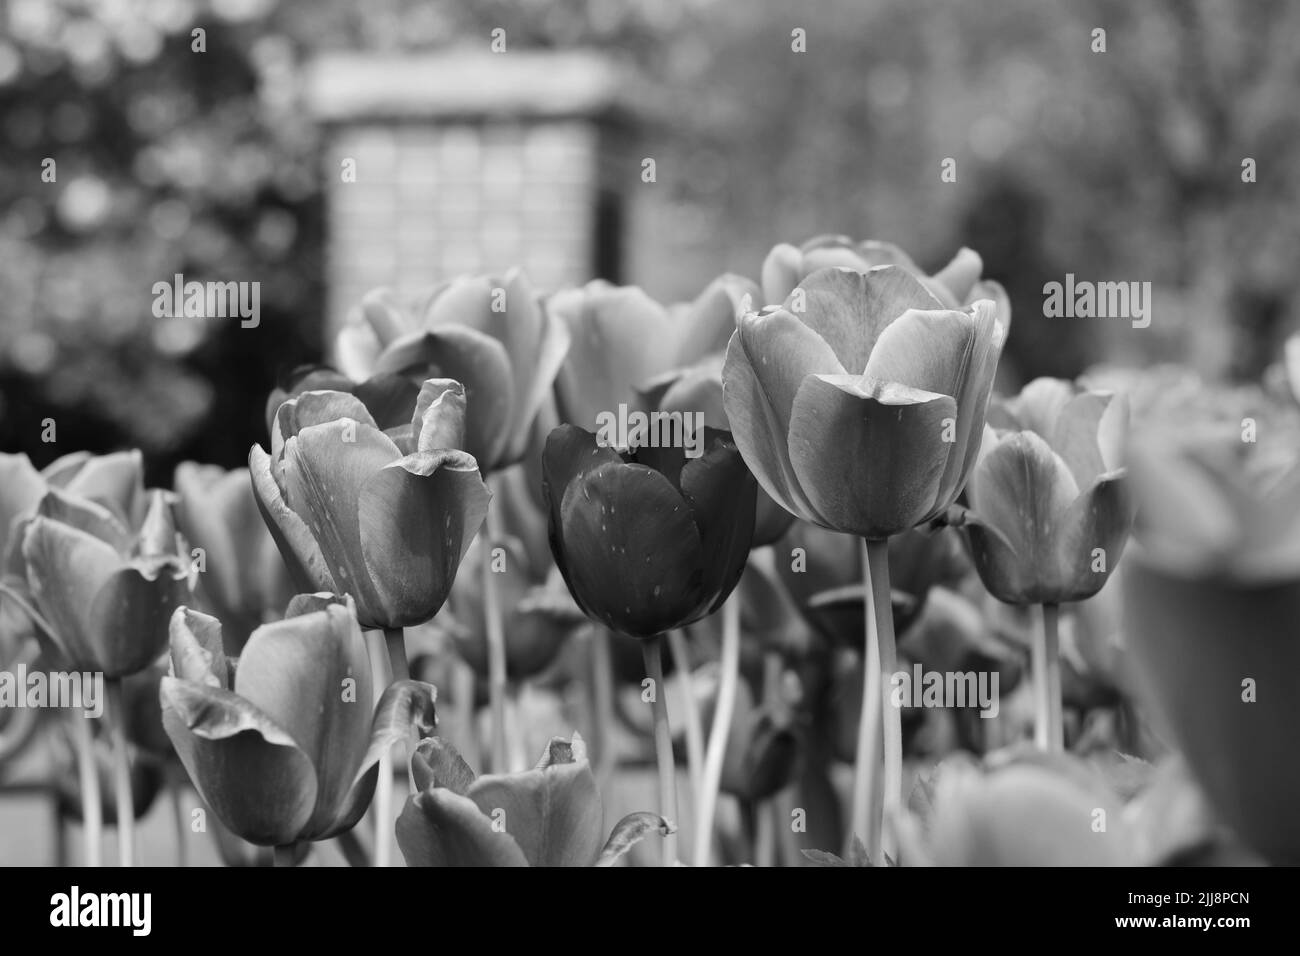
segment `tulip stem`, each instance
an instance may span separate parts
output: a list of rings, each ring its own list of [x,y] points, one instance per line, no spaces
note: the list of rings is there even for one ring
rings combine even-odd
[[[84,843],[84,865],[99,868],[102,864],[101,850],[102,844],[102,806],[99,775],[94,750],[94,741],[90,718],[74,711],[71,716],[76,743]]]
[[[394,837],[392,829],[394,796],[394,777],[393,750],[391,748],[379,757],[378,776],[373,806],[375,817],[375,867],[386,867],[391,865],[391,847]],[[389,661],[391,681],[409,680],[409,667],[402,628],[384,628],[383,632],[385,645]],[[407,756],[403,746],[403,760]],[[408,785],[413,791],[413,786],[408,779]]]
[[[733,594],[722,606],[722,644],[718,692],[705,757],[704,769],[701,777],[699,807],[695,823],[694,861],[697,867],[708,867],[713,837],[713,825],[727,743],[729,737],[739,680],[741,630],[740,625],[740,599]]]
[[[701,717],[694,689],[693,675],[689,663],[689,651],[685,632],[678,627],[668,632],[669,644],[681,685],[686,728],[686,743],[689,784],[693,811],[698,815],[700,786],[704,745]]]
[[[615,637],[608,629],[598,624],[593,624],[591,630],[591,650],[593,723],[599,734],[599,745],[596,755],[596,774],[599,791],[606,794],[613,772],[615,759],[614,740],[615,720],[613,666],[610,646]]]
[[[132,867],[134,863],[134,812],[126,731],[126,712],[121,679],[105,679],[105,687],[109,714],[115,788],[115,804],[119,851],[119,867]]]
[[[1045,602],[1042,606],[1042,628],[1033,646],[1032,657],[1036,703],[1035,740],[1038,747],[1049,752],[1060,753],[1063,749],[1063,727],[1059,649],[1059,605]]]
[[[404,642],[404,630],[400,628],[384,628],[384,638],[391,669],[393,681],[410,679],[409,665]]]
[[[675,826],[678,818],[675,771],[671,732],[667,712],[666,688],[663,679],[662,656],[663,636],[657,635],[641,642],[646,675],[653,683],[654,736],[658,770],[660,816]],[[663,866],[674,866],[677,858],[676,848],[677,839],[675,830],[664,837]]]
[[[486,540],[482,563],[483,581],[483,597],[488,658],[489,684],[489,704],[491,716],[491,770],[496,773],[506,773],[507,753],[505,703],[507,684],[507,662],[500,593],[493,568],[492,551],[499,537],[499,513],[497,507],[489,506],[485,521]]]
[[[168,766],[164,772],[172,813],[172,821],[176,846],[176,867],[183,868],[188,867],[188,831],[185,825],[184,792],[188,778],[182,768]]]
[[[287,845],[278,845],[273,848],[273,865],[276,867],[295,867],[295,859],[294,846],[291,844]]]
[[[888,850],[885,846],[884,820],[892,818],[901,802],[901,715],[896,707],[885,706],[884,685],[897,666],[889,576],[887,539],[863,541],[863,572],[867,604],[865,611],[864,677],[854,779],[852,825],[846,837],[845,854],[851,854],[854,837],[864,838],[869,858],[877,865],[883,865]],[[878,781],[880,751],[878,745],[883,736],[884,780]]]

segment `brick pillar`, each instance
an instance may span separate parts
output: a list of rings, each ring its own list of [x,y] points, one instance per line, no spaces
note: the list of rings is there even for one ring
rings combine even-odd
[[[605,59],[585,53],[442,53],[415,58],[333,55],[314,62],[308,78],[309,104],[325,128],[327,342],[363,293],[378,285],[415,290],[460,273],[501,273],[518,264],[540,290],[584,282],[598,274],[617,280],[622,183],[632,174],[621,175],[624,115],[617,105],[617,75]],[[344,160],[355,164],[355,182],[344,181]]]

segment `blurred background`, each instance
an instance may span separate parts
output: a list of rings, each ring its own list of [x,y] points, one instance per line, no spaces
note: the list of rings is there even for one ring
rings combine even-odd
[[[688,299],[724,269],[755,276],[770,246],[828,232],[894,240],[932,271],[969,244],[1010,292],[1016,326],[1005,361],[1013,378],[1076,374],[1097,362],[1139,366],[1181,360],[1212,380],[1256,379],[1298,322],[1300,5],[1282,0],[995,0],[828,0],[814,4],[757,0],[563,0],[469,3],[440,0],[0,0],[0,449],[27,452],[39,467],[67,450],[141,446],[154,483],[166,484],[182,458],[238,466],[264,434],[265,394],[293,367],[326,359],[333,330],[370,285],[426,286],[457,271],[501,272],[520,262],[542,288],[598,276],[640,284],[660,300]],[[1070,272],[1085,280],[1150,281],[1156,289],[1153,324],[1042,318],[1043,285]],[[260,282],[261,323],[242,329],[238,319],[155,319],[152,286],[179,272],[189,280]],[[941,162],[956,159],[957,182],[940,182]],[[56,420],[57,443],[41,442],[44,419]],[[1255,160],[1257,182],[1242,182],[1244,159]]]

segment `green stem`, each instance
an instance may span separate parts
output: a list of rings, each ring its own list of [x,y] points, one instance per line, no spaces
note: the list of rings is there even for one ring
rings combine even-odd
[[[698,818],[700,787],[704,745],[701,717],[695,693],[693,678],[689,663],[689,650],[684,630],[677,628],[668,632],[669,644],[683,691],[686,729],[686,743],[689,783],[693,812]]]
[[[884,692],[897,668],[897,656],[892,611],[888,540],[868,540],[865,545],[872,593],[872,605],[879,641],[882,710],[884,715],[884,792],[882,810],[882,852],[892,858],[897,857],[893,832],[902,809],[902,734],[901,711]]]
[[[105,679],[105,686],[107,699],[112,750],[119,854],[119,867],[130,867],[134,866],[134,811],[130,773],[128,745],[125,732],[126,714],[122,684],[119,679]]]
[[[393,836],[394,768],[392,748],[380,756],[378,767],[378,776],[373,806],[375,831],[375,867],[386,867],[391,865]],[[384,628],[383,632],[384,642],[390,667],[390,681],[409,679],[409,665],[405,648],[403,628]],[[404,749],[403,758],[407,757]]]
[[[713,836],[713,824],[727,742],[729,737],[739,680],[740,638],[740,599],[733,594],[722,606],[722,645],[718,693],[706,751],[704,769],[701,777],[699,811],[695,824],[694,864],[699,867],[708,866]]]
[[[660,816],[676,826],[678,816],[675,769],[662,666],[662,634],[641,642],[646,675],[653,683],[654,736],[658,770]],[[674,866],[677,859],[676,845],[677,838],[674,831],[663,838],[663,866]]]
[[[404,642],[404,628],[385,628],[383,633],[393,681],[410,679],[409,665]]]
[[[95,756],[93,734],[90,723],[92,719],[74,711],[70,715],[75,736],[82,814],[84,845],[84,865],[99,868],[102,864],[102,806],[99,775]]]
[[[1063,728],[1059,650],[1059,605],[1045,602],[1042,606],[1042,627],[1032,648],[1035,700],[1035,740],[1038,748],[1051,752],[1061,752],[1063,748]]]
[[[188,867],[188,840],[189,832],[185,823],[186,818],[183,797],[187,779],[182,769],[168,766],[165,775],[172,811],[172,820],[176,844],[176,867],[183,868]]]
[[[294,847],[291,843],[290,845],[279,845],[274,847],[273,852],[273,865],[276,867],[293,867],[295,864],[295,856]]]
[[[870,545],[864,540],[862,547],[863,576],[866,594],[862,697],[855,762],[851,824],[845,840],[845,858],[850,857],[855,836],[864,841],[869,857],[873,862],[881,862],[881,825],[879,805],[877,800],[880,753],[879,746],[882,722],[882,682],[878,625],[871,572]]]
[[[485,522],[486,537],[482,563],[483,583],[483,597],[488,658],[489,702],[491,717],[491,771],[497,773],[506,772],[507,748],[506,736],[505,703],[507,684],[507,670],[506,651],[500,595],[492,565],[492,550],[499,538],[499,521],[497,507],[489,506]]]

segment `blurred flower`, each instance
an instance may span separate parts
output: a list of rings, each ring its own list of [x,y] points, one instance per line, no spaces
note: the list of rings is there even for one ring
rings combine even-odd
[[[1130,864],[1132,836],[1124,822],[1121,801],[1090,768],[1075,758],[1031,753],[1001,753],[978,765],[965,755],[950,758],[935,768],[930,782],[919,790],[922,814],[905,816],[899,827],[900,861],[903,865],[974,866],[1094,866]]]
[[[308,391],[284,403],[277,413],[270,456],[257,444],[250,451],[249,466],[259,507],[298,587],[353,595],[363,627],[401,628],[426,622],[441,608],[453,583],[459,563],[485,516],[489,496],[474,458],[460,449],[466,411],[465,390],[453,380],[429,380],[422,386],[411,423],[382,432],[360,398],[340,391]]]
[[[209,610],[222,620],[227,653],[238,654],[249,634],[272,614],[278,614],[294,594],[286,566],[259,511],[247,468],[229,470],[185,461],[176,468],[173,485],[179,497],[176,507],[177,522],[189,545],[204,550],[197,590]]]
[[[527,448],[533,424],[569,348],[569,329],[543,307],[523,273],[514,269],[503,278],[480,276],[455,278],[428,293],[412,315],[388,289],[374,290],[363,299],[360,316],[340,331],[336,347],[339,365],[351,377],[363,380],[353,389],[384,428],[409,418],[421,382],[430,378],[451,378],[463,383],[468,400],[465,416],[466,448],[486,474],[522,460]]]
[[[1300,799],[1300,766],[1294,758],[1294,728],[1300,725],[1300,647],[1295,624],[1300,617],[1300,471],[1294,449],[1241,442],[1238,433],[1184,429],[1146,431],[1130,448],[1132,479],[1139,510],[1134,549],[1124,572],[1125,638],[1157,722],[1181,751],[1216,811],[1249,845],[1275,863],[1300,863],[1300,822],[1294,810]]]
[[[770,251],[762,266],[762,290],[765,304],[783,303],[794,288],[819,269],[833,267],[865,272],[875,267],[888,265],[902,268],[918,279],[948,310],[968,307],[985,298],[994,302],[999,320],[1009,329],[1011,319],[1009,298],[1001,285],[993,280],[981,280],[983,265],[981,257],[969,248],[961,248],[949,264],[933,276],[929,276],[900,248],[892,243],[876,240],[854,241],[847,236],[823,235],[809,239],[799,247],[780,243]]]
[[[553,738],[535,769],[519,773],[477,777],[452,745],[436,737],[424,740],[412,757],[411,768],[419,792],[409,798],[396,826],[397,840],[408,866],[608,866],[650,832],[670,833],[670,826],[660,818],[644,812],[625,816],[605,842],[602,803],[581,736],[574,734],[571,740]]]
[[[743,315],[728,347],[723,373],[725,407],[737,444],[763,489],[790,512],[824,528],[868,538],[883,539],[935,518],[954,501],[974,464],[992,382],[1005,333],[990,301],[982,300],[969,312],[946,310],[910,273],[896,267],[882,267],[863,273],[835,268],[821,269],[802,281],[783,306]]]
[[[1041,378],[1029,383],[1016,398],[991,406],[979,456],[967,490],[972,507],[963,522],[976,569],[989,592],[1003,602],[1020,604],[1076,602],[1099,592],[1122,555],[1133,515],[1120,456],[1126,422],[1124,402],[1107,393],[1080,390],[1066,380]]]
[[[325,839],[351,829],[365,812],[377,781],[379,757],[414,728],[421,736],[432,732],[435,722],[433,686],[403,679],[390,685],[375,706],[370,659],[350,597],[344,605],[328,594],[296,596],[283,619],[256,629],[237,660],[225,657],[219,620],[183,607],[171,618],[171,676],[162,679],[160,690],[164,727],[200,795],[227,827],[246,841],[265,846]]]
[[[717,610],[735,587],[746,565],[752,529],[756,486],[728,435],[705,429],[703,454],[689,459],[682,448],[643,447],[624,453],[599,445],[595,435],[573,425],[562,425],[549,435],[544,452],[544,485],[553,555],[575,600],[588,616],[622,633],[647,638],[692,622]]]
[[[173,611],[191,592],[188,562],[181,552],[168,493],[157,490],[139,494],[145,510],[139,524],[130,523],[126,513],[138,510],[132,493],[128,508],[109,508],[101,500],[119,503],[117,479],[122,477],[113,466],[89,461],[64,491],[52,487],[41,500],[35,516],[24,524],[21,550],[28,587],[36,609],[53,630],[47,635],[72,669],[103,672],[107,678],[119,678],[143,669],[161,655],[167,643],[167,621]],[[74,487],[105,495],[99,499],[76,497],[71,491]],[[133,481],[139,482],[138,458]]]
[[[707,357],[723,351],[735,327],[737,314],[752,306],[758,288],[750,281],[728,273],[715,279],[693,302],[662,306],[636,286],[615,286],[601,280],[555,293],[546,301],[546,309],[569,327],[572,341],[568,355],[554,383],[561,421],[589,429],[597,428],[597,415],[637,401],[635,391],[672,370],[686,370]]]

